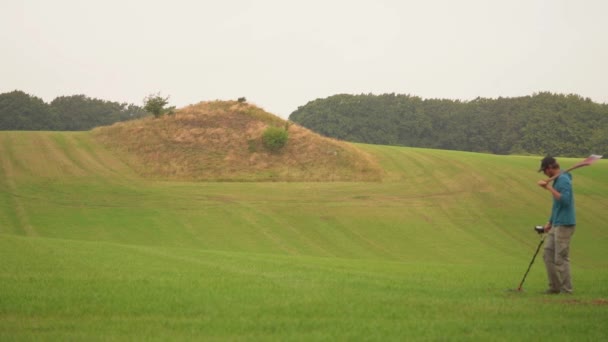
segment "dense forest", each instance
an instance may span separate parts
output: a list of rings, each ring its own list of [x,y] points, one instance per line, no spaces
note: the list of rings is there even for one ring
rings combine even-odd
[[[393,94],[375,95],[371,94],[351,95],[342,94],[312,101],[293,112],[288,118],[292,121],[326,136],[348,141],[375,144],[395,145],[504,154],[548,154],[564,156],[583,156],[592,153],[608,155],[608,105],[597,103],[577,95],[567,95],[542,92],[530,96],[492,99],[480,98],[470,101],[438,99],[423,99],[416,96]]]
[[[98,126],[109,125],[115,122],[129,120],[149,115],[145,110],[132,104],[114,102],[91,98],[84,95],[61,96],[56,98],[48,104],[41,99],[21,91],[16,91],[0,94],[0,130],[56,130],[69,131],[88,130]]]

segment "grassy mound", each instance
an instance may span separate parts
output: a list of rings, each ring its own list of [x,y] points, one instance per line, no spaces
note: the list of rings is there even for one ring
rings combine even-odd
[[[347,143],[323,137],[300,126],[291,124],[253,105],[231,101],[201,102],[178,110],[175,115],[158,118],[147,118],[95,129],[92,134],[106,146],[120,153],[137,172],[147,177],[163,179],[196,180],[275,181],[375,181],[380,179],[381,169],[370,155]],[[288,127],[289,140],[281,150],[273,152],[264,147],[262,136],[267,127]]]

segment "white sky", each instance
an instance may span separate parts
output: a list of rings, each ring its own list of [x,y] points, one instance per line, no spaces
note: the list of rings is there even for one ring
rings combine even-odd
[[[179,107],[208,100],[245,98],[261,107],[284,118],[309,101],[341,93],[401,93],[424,97],[469,100],[478,96],[495,98],[529,95],[539,91],[578,94],[608,104],[608,1],[602,0],[308,0],[293,1],[285,0],[176,0],[166,1],[144,0],[0,0],[0,93],[19,89],[50,102],[56,96],[82,94],[92,97],[141,105],[144,96],[157,92],[171,96],[170,104]]]

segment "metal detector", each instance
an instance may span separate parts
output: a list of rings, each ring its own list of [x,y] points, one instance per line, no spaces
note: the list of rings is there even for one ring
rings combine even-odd
[[[543,243],[546,236],[546,234],[544,234],[544,227],[542,226],[535,226],[534,230],[538,233],[541,237],[540,241],[537,247],[533,257],[517,289],[518,292],[521,292],[522,290],[523,285],[528,274],[531,268],[540,249]]]

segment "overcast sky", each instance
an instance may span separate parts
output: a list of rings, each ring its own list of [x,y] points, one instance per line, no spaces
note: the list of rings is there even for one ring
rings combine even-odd
[[[81,94],[107,100],[140,104],[146,95],[160,91],[162,95],[169,95],[171,104],[180,107],[200,101],[246,97],[248,101],[284,118],[309,101],[341,93],[398,93],[416,95],[424,98],[473,99],[479,96],[492,98],[529,95],[541,91],[578,94],[608,104],[608,0],[379,0],[369,1],[347,0],[227,0],[199,1],[109,0],[97,1],[75,0],[0,0],[0,93],[19,89],[50,102],[56,96]]]

